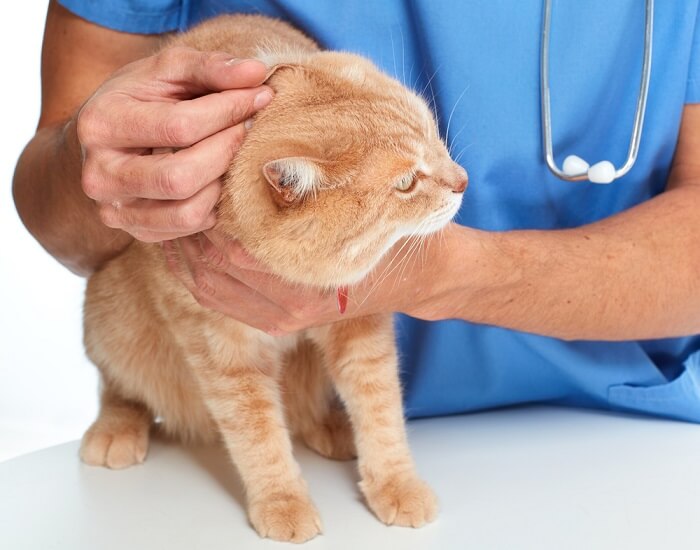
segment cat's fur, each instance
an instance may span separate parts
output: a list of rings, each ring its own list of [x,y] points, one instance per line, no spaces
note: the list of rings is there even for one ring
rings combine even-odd
[[[85,307],[85,341],[88,355],[99,368],[103,383],[100,415],[84,437],[80,455],[87,464],[121,468],[144,461],[153,420],[159,417],[165,430],[186,440],[223,440],[245,484],[251,523],[261,535],[280,540],[304,541],[318,534],[322,526],[292,453],[290,431],[322,455],[337,459],[359,455],[360,487],[371,509],[385,523],[417,527],[435,518],[437,501],[428,486],[418,478],[407,446],[391,315],[377,315],[344,321],[289,336],[274,337],[202,307],[169,271],[160,246],[136,242],[89,279]],[[444,226],[458,210],[467,174],[450,160],[425,102],[362,58],[348,54],[319,51],[313,42],[285,23],[257,16],[225,16],[208,22],[177,38],[169,45],[230,52],[235,57],[259,57],[277,68],[267,83],[277,92],[272,103],[259,113],[227,176],[218,210],[218,229],[239,240],[249,253],[291,283],[333,289],[360,281],[399,238],[430,233]],[[412,189],[401,191],[394,184],[416,179]]]

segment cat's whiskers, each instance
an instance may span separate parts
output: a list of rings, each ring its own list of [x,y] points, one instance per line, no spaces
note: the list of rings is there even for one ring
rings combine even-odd
[[[357,306],[361,307],[373,293],[394,271],[402,266],[408,256],[408,252],[394,265],[393,265],[403,250],[407,246],[409,247],[409,251],[411,250],[416,238],[420,236],[420,233],[429,222],[430,218],[428,218],[421,221],[406,239],[379,276],[363,299]]]
[[[456,158],[453,159],[455,163],[459,164],[460,160],[465,152],[474,145],[474,142],[472,142],[463,147],[460,151]]]
[[[459,136],[467,126],[465,123],[453,137],[451,141],[450,145],[448,149],[450,156],[454,159],[452,155],[453,149],[456,143]]]
[[[449,133],[450,126],[452,118],[454,114],[459,103],[471,86],[468,84],[462,92],[456,101],[452,109],[448,118],[448,121],[446,129],[445,143],[448,147],[448,151],[450,146]]]
[[[402,279],[405,271],[408,266],[409,266],[411,257],[414,257],[414,252],[417,248],[418,243],[420,242],[420,238],[416,237],[411,247],[398,266],[397,266],[400,270],[397,277],[395,277],[392,286],[392,291],[396,289],[397,286]]]
[[[403,266],[400,271],[399,275],[396,279],[394,285],[398,284],[399,281],[403,280],[404,273],[409,266],[413,267],[418,257],[419,252],[422,244],[426,239],[427,235],[418,235],[414,243],[411,248],[407,251],[406,256],[406,261],[402,262]]]
[[[421,90],[420,89],[419,95],[425,97],[425,93],[429,87],[432,93],[433,105],[434,110],[437,108],[435,104],[435,95],[431,85],[432,82],[443,65],[443,63],[440,63]]]
[[[392,49],[392,57],[394,69],[393,73],[396,78],[398,78],[397,71],[396,57],[393,36],[393,30],[390,29],[390,38]]]
[[[361,307],[371,295],[376,288],[390,275],[393,270],[389,271],[393,264],[399,256],[401,251],[408,245],[409,245],[411,237],[408,237],[404,242],[385,267],[380,275],[378,276],[370,289],[363,299],[359,302],[354,300],[355,304],[359,307]],[[372,270],[376,269],[376,265],[374,269]]]
[[[427,261],[427,244],[426,246],[427,239],[423,239],[420,245],[419,254],[421,258],[421,268],[424,269]]]
[[[399,28],[401,34],[402,56],[402,74],[403,78],[402,82],[406,87],[407,85],[405,71],[405,47],[403,31],[400,25]]]

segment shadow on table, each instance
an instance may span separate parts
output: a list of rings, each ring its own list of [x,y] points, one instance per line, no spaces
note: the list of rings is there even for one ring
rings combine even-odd
[[[222,488],[245,509],[246,503],[245,491],[239,473],[222,444],[207,446],[184,446],[181,442],[170,440],[165,436],[158,434],[153,437],[169,446],[178,446],[183,449],[189,459],[200,469],[204,471]],[[303,470],[323,471],[325,479],[337,480],[337,487],[344,487],[353,492],[357,492],[357,499],[362,500],[356,486],[358,479],[356,468],[356,460],[344,461],[337,461],[322,457],[296,441],[294,447],[294,455],[303,465]]]
[[[221,444],[216,446],[200,447],[184,447],[185,451],[192,460],[196,463],[198,467],[206,471],[208,475],[243,507],[245,507],[245,492],[242,481],[225,448]]]

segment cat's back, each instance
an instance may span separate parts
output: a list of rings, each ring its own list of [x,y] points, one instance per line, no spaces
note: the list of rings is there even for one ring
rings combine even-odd
[[[165,46],[184,46],[203,51],[224,51],[237,58],[249,58],[256,57],[262,52],[292,49],[307,51],[315,51],[319,49],[315,42],[298,30],[283,21],[259,15],[223,15],[206,21],[194,27],[185,33],[172,37]]]

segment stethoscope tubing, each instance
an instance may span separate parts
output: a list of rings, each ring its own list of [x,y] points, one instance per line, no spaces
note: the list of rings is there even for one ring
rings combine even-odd
[[[588,173],[568,174],[559,168],[554,159],[552,140],[552,127],[550,101],[549,70],[549,52],[551,25],[551,0],[544,0],[544,5],[540,67],[541,109],[541,118],[544,154],[547,166],[554,175],[566,181],[584,181],[589,179]],[[646,0],[645,17],[645,36],[643,60],[639,91],[627,159],[621,168],[615,170],[614,180],[620,178],[629,172],[635,164],[639,150],[647,104],[652,61],[653,27],[653,20],[654,0]]]

